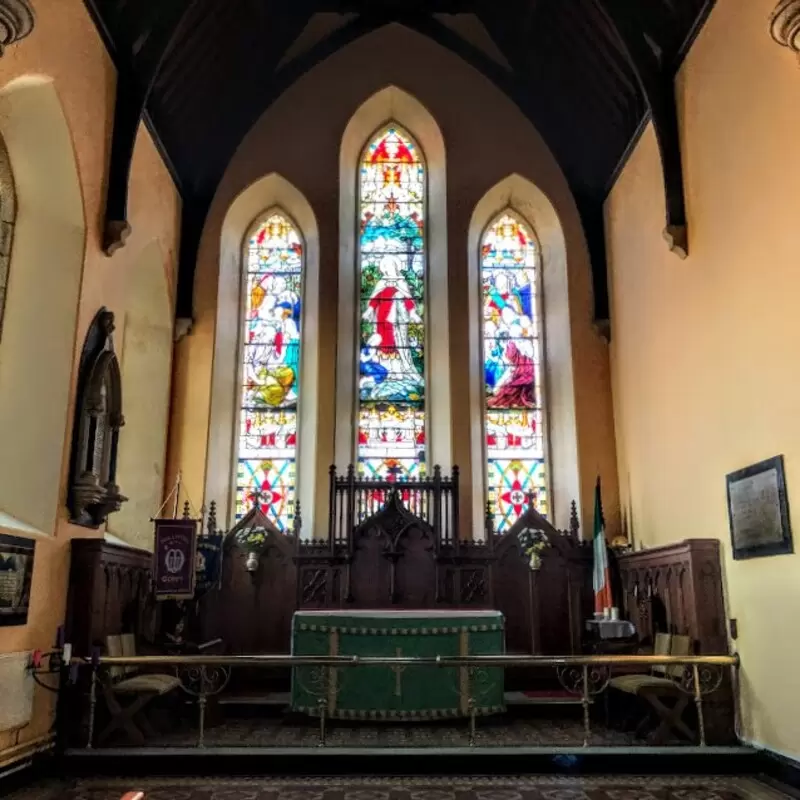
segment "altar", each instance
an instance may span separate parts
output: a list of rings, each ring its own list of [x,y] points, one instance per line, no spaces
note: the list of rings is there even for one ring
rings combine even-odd
[[[476,715],[487,715],[504,711],[502,668],[480,669],[404,665],[399,667],[379,666],[348,666],[325,671],[315,667],[295,667],[292,676],[291,707],[296,712],[319,715],[319,699],[324,699],[327,716],[342,719],[428,720],[469,716],[471,705]],[[330,610],[332,611],[295,611],[292,624],[291,651],[293,655],[340,656],[420,657],[486,655],[503,654],[505,650],[503,614],[490,610]]]

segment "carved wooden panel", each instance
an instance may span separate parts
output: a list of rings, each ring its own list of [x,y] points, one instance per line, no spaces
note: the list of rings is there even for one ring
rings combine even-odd
[[[692,539],[670,545],[622,555],[618,558],[623,587],[625,615],[636,625],[641,639],[651,641],[655,632],[662,631],[691,635],[698,653],[728,653],[728,646],[718,540]]]
[[[293,545],[282,536],[275,536],[264,548],[258,560],[258,568],[253,572],[246,570],[247,550],[227,543],[220,589],[208,594],[204,600],[204,636],[209,638],[222,637],[228,653],[287,653],[297,587],[297,573],[292,557]]]
[[[434,561],[434,550],[433,531],[414,525],[407,529],[397,542],[397,553],[395,586],[392,600],[393,604],[402,604],[403,608],[416,609],[432,608],[436,603],[436,565]]]
[[[485,543],[455,542],[407,510],[395,494],[380,511],[359,524],[350,535],[332,542],[302,541],[272,531],[266,548],[260,552],[257,571],[246,570],[246,546],[227,546],[221,588],[203,600],[204,637],[222,636],[229,652],[289,652],[291,615],[296,608],[364,609],[495,608],[505,614],[507,649],[513,653],[567,654],[580,652],[582,622],[591,611],[591,548],[571,534],[557,531],[534,511],[525,512],[520,525],[545,528],[550,545],[544,553],[541,571],[533,574],[518,539],[519,528]]]
[[[73,643],[75,655],[90,656],[93,645],[103,646],[107,636],[131,632],[144,639],[153,639],[157,629],[158,606],[152,597],[151,580],[152,554],[144,550],[111,544],[100,538],[76,539],[71,540],[71,560],[68,592],[67,637]]]

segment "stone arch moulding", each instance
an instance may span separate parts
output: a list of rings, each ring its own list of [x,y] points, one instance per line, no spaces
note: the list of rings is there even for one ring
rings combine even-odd
[[[227,522],[232,523],[235,511],[234,487],[239,400],[240,348],[242,324],[242,284],[244,244],[253,227],[267,212],[280,208],[295,223],[305,245],[300,383],[302,387],[298,409],[299,445],[297,456],[297,494],[303,513],[303,536],[313,535],[316,485],[319,348],[319,235],[316,217],[307,199],[297,188],[279,174],[273,173],[259,179],[240,192],[228,209],[221,228],[219,271],[212,382],[204,502],[216,501]]]
[[[16,216],[0,348],[0,386],[13,389],[0,392],[0,432],[4,456],[0,467],[0,512],[4,526],[53,535],[62,498],[64,456],[68,425],[80,291],[86,242],[84,207],[72,135],[53,80],[37,75],[22,75],[0,88],[0,134],[7,150],[16,191]],[[58,269],[52,267],[57,253]]]
[[[486,488],[484,433],[484,409],[480,285],[480,243],[487,226],[504,211],[510,209],[531,227],[540,244],[545,377],[543,381],[545,402],[549,482],[551,497],[551,522],[556,528],[569,528],[572,501],[580,502],[580,484],[568,285],[566,240],[557,212],[548,197],[535,185],[520,175],[512,174],[493,186],[476,205],[470,222],[467,245],[469,291],[470,413],[471,480],[473,487],[472,530],[474,539],[484,539]]]
[[[394,121],[407,131],[419,145],[427,166],[427,304],[429,308],[448,309],[446,173],[446,153],[443,135],[433,116],[415,97],[395,86],[389,86],[372,95],[356,110],[345,128],[340,148],[339,273],[336,390],[335,462],[342,469],[355,459],[358,337],[356,327],[358,256],[358,167],[364,148],[382,125]],[[429,465],[439,464],[446,474],[452,467],[451,397],[450,382],[449,324],[447,312],[428,317],[427,340],[428,374],[437,376],[435,390],[427,389],[426,406],[429,417]]]

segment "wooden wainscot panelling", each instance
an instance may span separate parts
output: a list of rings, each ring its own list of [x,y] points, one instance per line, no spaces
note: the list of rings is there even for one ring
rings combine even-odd
[[[158,607],[152,593],[152,554],[146,550],[111,543],[99,538],[85,539],[76,538],[71,541],[71,556],[66,633],[76,655],[89,656],[94,646],[104,647],[106,637],[123,633],[134,633],[139,638],[151,641],[155,638],[158,621]]]

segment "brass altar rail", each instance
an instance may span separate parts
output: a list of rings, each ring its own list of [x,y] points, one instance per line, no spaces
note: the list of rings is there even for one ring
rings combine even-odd
[[[220,693],[228,683],[233,667],[315,667],[315,689],[312,693],[317,698],[320,721],[320,745],[325,745],[326,721],[330,692],[336,692],[336,673],[339,668],[386,666],[400,671],[407,666],[457,668],[468,699],[469,719],[469,743],[474,746],[476,726],[476,703],[473,694],[480,693],[481,682],[486,680],[486,670],[508,667],[553,667],[560,683],[583,707],[584,746],[588,746],[591,738],[589,710],[594,698],[607,688],[615,667],[683,667],[682,674],[666,669],[664,674],[673,674],[674,688],[693,698],[697,712],[700,747],[706,746],[703,697],[715,691],[722,684],[723,668],[737,669],[741,663],[738,654],[689,656],[647,655],[522,656],[506,655],[412,657],[252,655],[132,656],[111,657],[95,654],[92,658],[72,657],[67,667],[90,667],[91,673],[87,750],[93,748],[95,715],[99,688],[108,693],[109,687],[99,676],[100,669],[126,666],[147,667],[170,667],[174,669],[184,691],[197,698],[199,711],[199,748],[204,746],[205,711],[208,698]]]
[[[430,657],[312,656],[272,655],[245,655],[223,656],[219,655],[165,656],[126,656],[116,657],[100,656],[95,659],[73,657],[71,662],[89,666],[247,666],[276,667],[320,666],[338,667],[347,666],[415,666],[465,667],[470,666],[499,667],[623,666],[717,666],[740,667],[740,658],[738,654],[728,655],[677,656],[624,655],[550,656],[520,656],[492,655],[461,657],[436,656]]]

